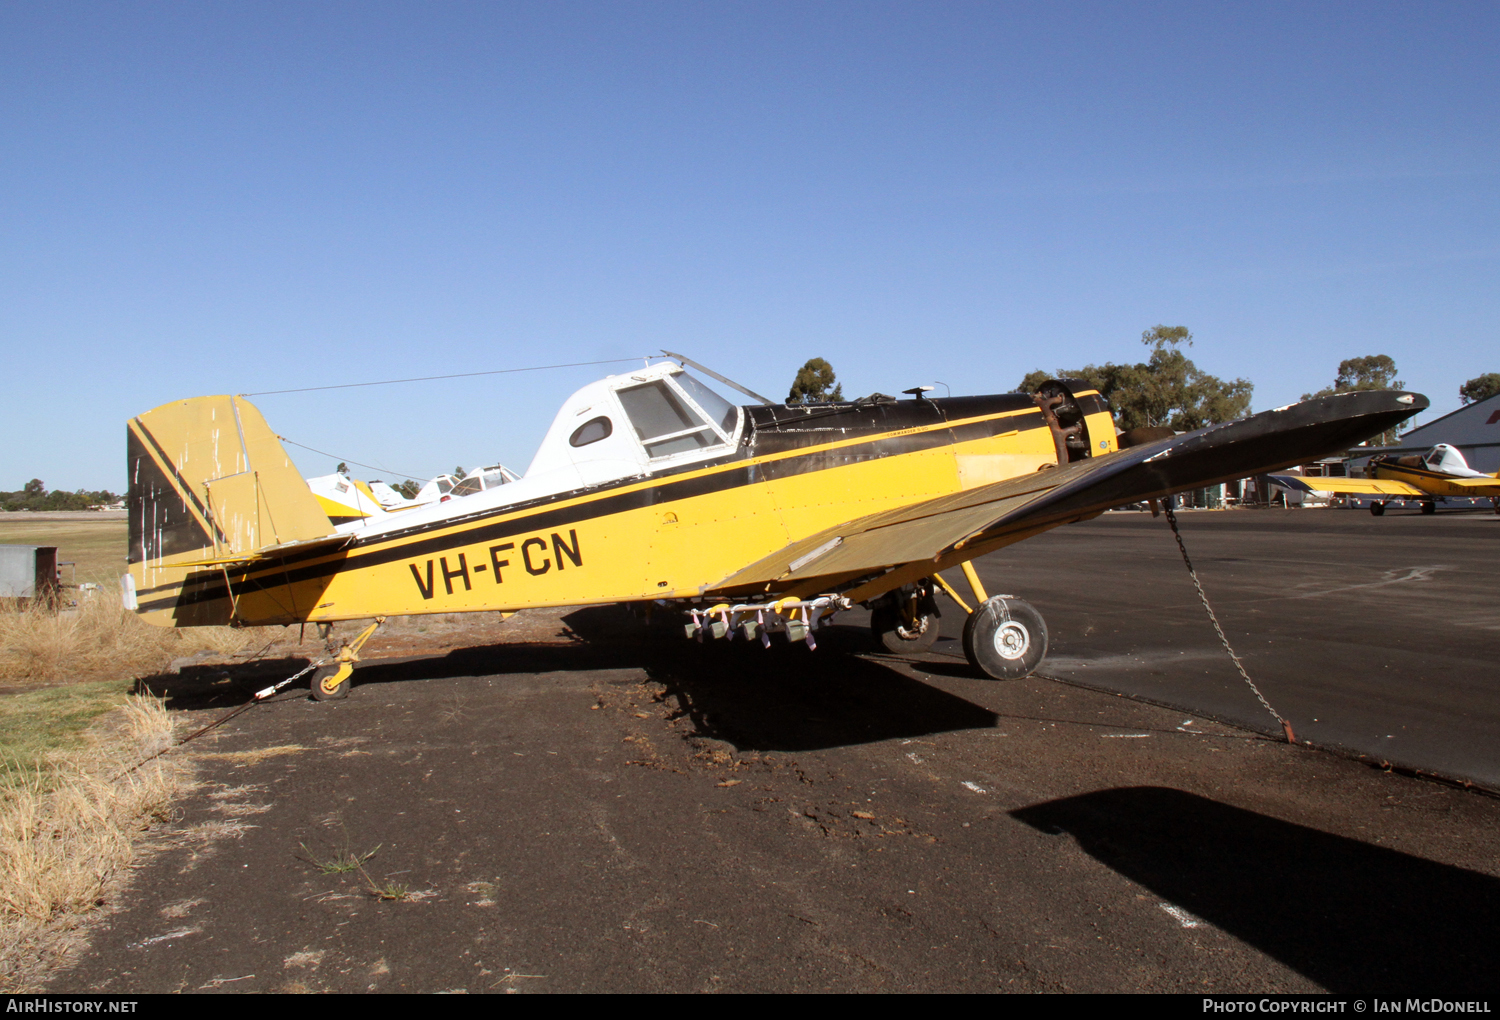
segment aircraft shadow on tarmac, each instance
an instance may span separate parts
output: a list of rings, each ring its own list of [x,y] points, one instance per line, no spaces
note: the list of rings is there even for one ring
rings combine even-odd
[[[864,655],[876,648],[866,627],[829,625],[816,630],[817,651],[777,636],[768,649],[744,640],[685,642],[675,620],[668,619],[651,630],[639,664],[676,699],[700,736],[726,741],[741,750],[792,752],[918,736],[956,730],[995,727],[998,715],[964,699],[925,684]],[[642,631],[616,607],[589,607],[564,617],[570,628],[584,640],[606,643],[641,638]]]
[[[499,644],[458,649],[440,656],[366,662],[354,670],[354,698],[364,686],[462,677],[636,668],[666,687],[692,722],[697,735],[729,742],[741,750],[802,751],[997,725],[997,714],[862,656],[874,648],[867,628],[833,625],[816,631],[817,651],[778,638],[769,650],[741,641],[690,642],[663,620],[652,633],[621,614],[617,607],[589,607],[564,618],[578,640],[570,644]],[[233,666],[186,666],[178,673],[143,678],[137,687],[164,698],[169,709],[197,710],[243,705],[257,690],[301,671],[310,659],[291,657]],[[306,680],[288,689],[287,696],[305,695]]]
[[[1044,832],[1070,835],[1093,857],[1164,899],[1264,952],[1337,994],[1440,994],[1446,998],[1492,992],[1500,964],[1500,943],[1492,936],[1500,913],[1500,879],[1294,824],[1171,788],[1139,787],[1104,790],[1016,810],[1011,815]]]

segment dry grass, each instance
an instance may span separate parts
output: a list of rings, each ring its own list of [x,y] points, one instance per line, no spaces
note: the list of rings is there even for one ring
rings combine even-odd
[[[111,884],[119,878],[135,853],[137,842],[153,822],[163,819],[173,796],[186,779],[186,762],[169,754],[132,769],[142,758],[171,745],[174,725],[160,701],[134,696],[91,729],[81,746],[44,751],[25,757],[6,747],[0,760],[8,781],[0,790],[0,990],[9,991],[24,986],[40,960],[53,956],[90,911],[103,903]]]
[[[13,683],[45,683],[91,676],[133,677],[162,671],[176,658],[204,650],[229,656],[266,643],[258,629],[234,629],[226,627],[204,627],[173,630],[151,626],[123,609],[110,592],[102,592],[82,600],[76,610],[57,612],[38,604],[0,608],[0,679]]]

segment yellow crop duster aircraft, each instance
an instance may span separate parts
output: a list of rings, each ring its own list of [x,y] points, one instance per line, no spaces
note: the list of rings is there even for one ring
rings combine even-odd
[[[1436,513],[1436,500],[1448,497],[1490,497],[1496,512],[1500,512],[1500,476],[1487,474],[1471,469],[1460,451],[1447,444],[1438,444],[1425,454],[1401,456],[1377,455],[1368,462],[1365,477],[1307,477],[1296,475],[1270,475],[1273,481],[1285,487],[1304,492],[1339,495],[1383,495],[1395,497],[1391,500],[1377,500],[1371,503],[1370,510],[1375,517],[1383,515],[1388,503],[1413,499],[1418,501],[1424,514]]]
[[[937,638],[935,591],[940,569],[965,566],[979,603],[964,627],[964,651],[975,666],[994,679],[1027,676],[1046,653],[1046,626],[1033,608],[1008,594],[987,599],[968,560],[1058,526],[1095,517],[1108,508],[1305,462],[1346,448],[1428,407],[1421,395],[1381,391],[1332,395],[1180,435],[1161,428],[1118,436],[1107,402],[1077,381],[1052,381],[1031,394],[898,399],[879,395],[847,403],[776,405],[678,356],[680,360],[756,399],[738,407],[677,364],[662,362],[586,385],[564,403],[525,474],[399,513],[375,512],[335,525],[306,484],[258,410],[239,396],[209,396],[169,403],[128,421],[130,574],[122,580],[127,608],[162,626],[320,623],[397,615],[624,602],[677,604],[690,634],[768,640],[773,632],[813,644],[815,629],[839,610],[867,604],[877,636],[888,648],[922,650]],[[315,698],[346,694],[351,657],[313,677]]]

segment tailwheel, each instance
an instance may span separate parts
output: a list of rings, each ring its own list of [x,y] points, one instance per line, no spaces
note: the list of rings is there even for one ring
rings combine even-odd
[[[1370,505],[1370,513],[1375,516],[1383,516],[1387,504],[1383,501],[1373,501]]]
[[[351,687],[352,663],[333,663],[319,668],[311,675],[311,694],[314,700],[321,701],[339,700],[348,696]]]
[[[925,578],[912,585],[905,586],[882,597],[872,606],[871,629],[876,641],[887,651],[898,654],[918,654],[928,651],[938,639],[940,628],[940,615],[934,596],[934,584],[930,578]]]
[[[1046,624],[1040,613],[1027,602],[1004,595],[987,599],[968,617],[963,634],[963,649],[970,664],[991,679],[1008,680],[1026,677],[1039,667],[1047,652],[1048,638]]]

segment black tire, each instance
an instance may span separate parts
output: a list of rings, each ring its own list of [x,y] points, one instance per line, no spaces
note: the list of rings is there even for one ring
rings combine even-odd
[[[326,681],[333,677],[340,669],[339,663],[320,667],[312,673],[310,686],[312,698],[318,701],[340,700],[348,696],[351,688],[351,679],[347,677],[335,687],[331,688],[327,687]]]
[[[928,605],[930,598],[919,601],[918,615],[913,624],[907,625],[899,608],[887,600],[883,600],[871,610],[871,629],[876,642],[887,652],[904,655],[924,653],[931,649],[939,636],[940,628],[939,616],[934,605]]]
[[[1421,506],[1421,512],[1425,515],[1431,515],[1436,513],[1436,507],[1435,502],[1429,502],[1423,502]]]
[[[1375,516],[1381,516],[1384,514],[1386,505],[1384,501],[1373,501],[1370,506],[1370,513]]]
[[[1046,624],[1040,613],[1027,602],[1005,596],[996,596],[981,604],[968,618],[963,633],[963,648],[969,663],[988,678],[996,680],[1020,679],[1029,675],[1039,667],[1046,655],[1048,640]]]

